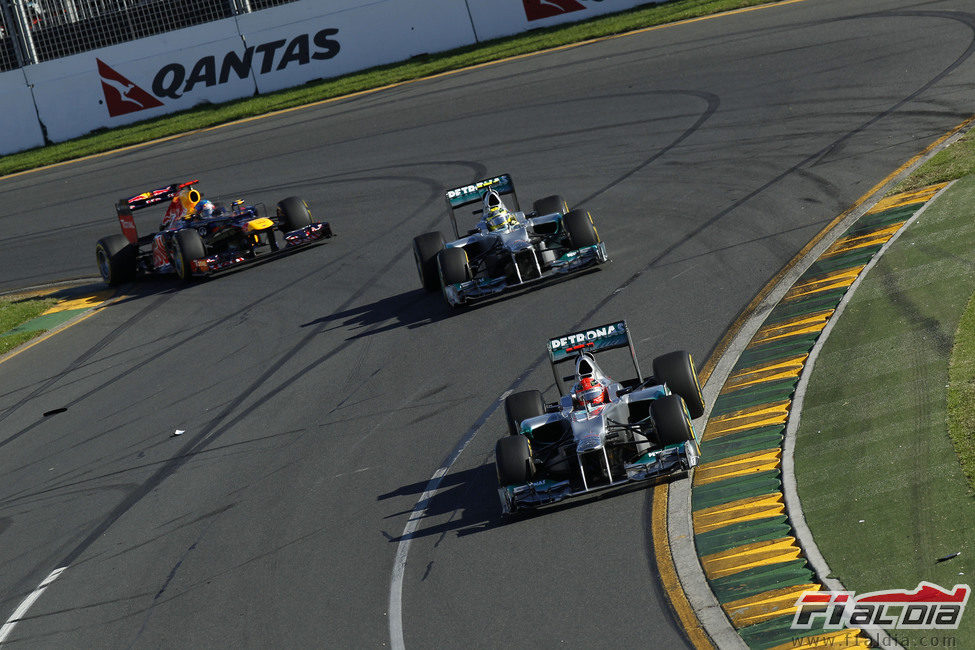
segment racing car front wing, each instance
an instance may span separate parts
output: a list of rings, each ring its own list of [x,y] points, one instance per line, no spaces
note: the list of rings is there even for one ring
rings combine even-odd
[[[521,485],[498,487],[502,513],[506,515],[523,508],[532,508],[558,502],[564,499],[643,481],[690,469],[696,466],[699,461],[695,440],[648,452],[635,461],[624,465],[625,476],[613,477],[610,482],[593,486],[588,484],[583,477],[583,489],[573,489],[570,480],[555,481],[546,479]]]
[[[194,275],[208,275],[257,260],[266,260],[294,248],[307,245],[334,236],[328,222],[317,222],[285,234],[285,244],[283,248],[272,248],[271,253],[265,253],[255,256],[245,255],[238,251],[230,251],[191,261]],[[268,237],[274,237],[273,232],[269,232]]]
[[[504,277],[477,279],[444,287],[444,292],[447,302],[452,306],[456,306],[492,296],[508,290],[582,270],[608,261],[605,243],[601,242],[595,245],[567,252],[558,259],[551,262],[550,269],[543,273],[539,267],[537,277],[526,279],[521,274],[516,260],[515,268],[518,273],[517,280],[513,282]]]

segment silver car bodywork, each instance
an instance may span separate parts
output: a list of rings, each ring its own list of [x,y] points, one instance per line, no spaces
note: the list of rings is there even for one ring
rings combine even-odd
[[[656,439],[654,422],[650,416],[652,402],[672,394],[668,386],[653,379],[643,381],[625,322],[620,322],[549,341],[549,351],[557,381],[563,394],[557,403],[546,405],[546,413],[520,421],[518,433],[531,441],[532,461],[543,469],[544,478],[517,485],[500,485],[498,490],[503,513],[557,502],[566,498],[653,479],[659,477],[688,470],[698,465],[700,450],[697,435],[691,425],[691,438],[678,444],[660,444]],[[565,380],[556,369],[558,363],[574,360],[573,379],[577,382],[586,377],[596,380],[607,388],[608,400],[597,406],[578,406],[565,388]],[[628,345],[638,377],[625,385],[608,377],[596,363],[593,353]]]
[[[472,277],[464,282],[443,284],[444,297],[452,307],[492,296],[522,285],[572,273],[609,261],[605,244],[600,241],[594,244],[575,248],[568,241],[563,223],[565,213],[561,211],[542,214],[521,212],[511,176],[504,174],[466,186],[448,190],[445,196],[456,239],[445,244],[446,248],[462,248],[467,255]],[[483,218],[464,236],[460,236],[455,211],[479,202],[488,191],[496,191],[515,206],[511,214],[517,223],[500,231],[491,231]],[[482,210],[475,210],[473,214],[481,214]]]
[[[469,251],[467,256],[476,260],[476,255],[491,255],[496,266],[499,257],[509,258],[511,273],[476,277],[466,282],[444,286],[444,294],[447,302],[453,306],[498,294],[517,286],[575,272],[608,261],[605,243],[601,242],[595,245],[573,250],[557,245],[551,245],[551,240],[537,234],[543,225],[557,223],[563,215],[557,213],[541,217],[529,218],[522,212],[515,212],[514,216],[520,224],[503,232],[489,232],[480,222],[478,232],[448,243],[445,247],[479,251],[473,257]]]

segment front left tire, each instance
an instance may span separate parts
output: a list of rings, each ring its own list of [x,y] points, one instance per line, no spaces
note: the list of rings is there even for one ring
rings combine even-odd
[[[671,394],[654,400],[649,407],[656,431],[658,441],[661,445],[666,446],[683,443],[693,439],[693,429],[683,400],[678,394]]]
[[[462,300],[456,302],[447,291],[448,286],[465,282],[472,279],[472,275],[466,252],[461,248],[446,248],[439,253],[437,257],[438,270],[441,289],[445,299],[450,307],[455,308],[463,304]]]
[[[704,414],[705,406],[704,400],[691,355],[685,351],[675,351],[658,357],[653,360],[653,372],[657,382],[666,384],[671,391],[682,397],[692,418],[697,418]]]
[[[192,261],[206,257],[205,247],[201,236],[194,228],[185,228],[176,232],[173,241],[172,264],[180,280],[189,281],[192,277]]]
[[[581,209],[575,209],[570,211],[563,216],[563,225],[567,233],[572,248],[577,249],[595,245],[601,242],[589,212]]]
[[[429,293],[439,289],[438,263],[437,258],[439,253],[445,249],[445,242],[441,232],[428,232],[413,238],[413,249],[415,261],[422,286]]]
[[[534,465],[532,461],[530,443],[526,437],[519,435],[514,435],[499,439],[496,445],[496,466],[499,486],[520,485],[530,482],[534,476]]]
[[[306,202],[300,198],[292,196],[284,199],[277,204],[276,214],[280,223],[280,229],[285,233],[291,232],[305,227],[311,225],[313,219],[309,208]]]

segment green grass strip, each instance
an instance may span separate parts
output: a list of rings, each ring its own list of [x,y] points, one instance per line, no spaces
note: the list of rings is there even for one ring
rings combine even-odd
[[[957,453],[948,434],[949,360],[955,347],[958,395],[973,399],[965,377],[971,375],[971,327],[964,319],[975,285],[975,175],[959,181],[912,224],[866,276],[822,350],[806,394],[796,446],[795,468],[804,513],[817,544],[835,574],[847,588],[859,592],[898,588],[912,589],[923,579],[946,587],[969,582],[975,573],[975,502],[967,476],[972,470],[970,453]],[[965,617],[953,635],[959,647],[975,647],[975,617]],[[912,643],[931,631],[897,631]],[[972,430],[959,422],[960,438],[970,438]],[[959,556],[940,563],[937,559],[959,552]]]
[[[939,152],[928,161],[912,175],[894,187],[887,195],[891,195],[907,191],[913,191],[939,183],[955,180],[975,173],[975,131],[970,130],[953,145]]]
[[[31,296],[33,297],[14,296],[12,297],[0,297],[0,354],[3,354],[39,335],[42,331],[16,331],[17,327],[39,316],[58,301],[54,298]]]
[[[968,303],[958,327],[949,365],[949,383],[947,407],[948,411],[948,431],[967,481],[969,490],[975,490],[975,295]]]
[[[209,104],[163,117],[88,135],[66,142],[0,157],[0,176],[149,141],[351,94],[507,58],[588,40],[762,4],[769,4],[769,0],[675,0],[670,2],[643,7],[570,25],[537,30],[524,34],[456,49],[445,53],[415,57],[409,61],[382,66],[265,95],[218,104]]]

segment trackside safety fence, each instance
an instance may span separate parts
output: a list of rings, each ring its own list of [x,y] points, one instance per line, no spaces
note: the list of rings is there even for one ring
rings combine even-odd
[[[5,71],[107,46],[130,41],[292,2],[297,0],[0,0],[0,71]]]
[[[0,0],[0,115],[19,128],[0,129],[0,156],[211,103],[219,103],[274,91],[532,30],[662,1],[658,0]]]

